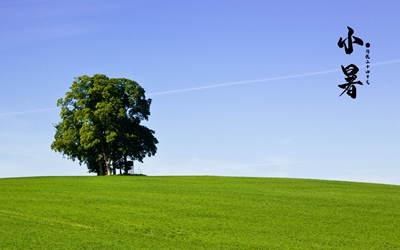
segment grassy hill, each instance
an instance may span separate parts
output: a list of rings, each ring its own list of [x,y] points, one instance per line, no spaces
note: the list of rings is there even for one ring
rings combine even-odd
[[[57,177],[0,179],[0,249],[400,249],[400,186],[344,182],[294,179],[207,177],[162,177],[111,176],[107,177]]]

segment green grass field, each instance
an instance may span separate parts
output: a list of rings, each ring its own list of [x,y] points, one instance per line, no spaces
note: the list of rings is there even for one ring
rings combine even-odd
[[[0,249],[7,249],[380,249],[400,249],[400,186],[330,181],[291,179],[258,178],[198,177],[107,176],[109,177],[55,177],[0,179]]]

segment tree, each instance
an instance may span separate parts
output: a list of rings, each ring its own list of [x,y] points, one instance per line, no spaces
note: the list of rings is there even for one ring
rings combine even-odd
[[[158,141],[154,136],[154,131],[140,124],[144,120],[149,120],[151,99],[146,99],[144,89],[137,83],[131,80],[123,78],[110,78],[101,74],[97,74],[92,77],[85,75],[76,78],[66,95],[64,99],[58,99],[57,106],[61,108],[60,115],[62,121],[54,125],[56,130],[51,149],[74,161],[78,160],[80,164],[86,164],[89,172],[95,172],[99,175],[109,175],[111,171],[111,164],[122,161],[126,164],[128,158],[142,162],[145,157],[155,155]]]

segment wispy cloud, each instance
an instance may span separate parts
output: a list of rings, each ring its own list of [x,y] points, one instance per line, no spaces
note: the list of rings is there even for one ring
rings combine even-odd
[[[189,88],[179,89],[159,92],[147,94],[150,96],[165,95],[186,92],[195,91],[216,88],[225,87],[229,86],[247,84],[273,81],[282,80],[312,76],[326,74],[341,71],[341,70],[342,69],[339,68],[335,69],[327,70],[315,72],[302,74],[287,76],[276,77],[251,80],[238,81],[218,84]],[[375,63],[371,63],[370,66],[377,66],[391,64],[399,63],[400,59],[396,59],[398,60],[393,60],[382,62]]]
[[[47,157],[42,156],[38,154],[32,154],[26,153],[26,151],[21,152],[6,150],[0,149],[0,155],[9,155],[15,157],[25,157],[34,159],[39,160],[47,159]]]
[[[157,92],[153,93],[149,93],[148,96],[166,95],[194,91],[209,89],[216,88],[226,87],[236,85],[248,84],[255,83],[268,82],[289,79],[311,76],[326,74],[334,72],[337,72],[341,70],[339,67],[338,69],[334,69],[302,74],[287,76],[250,80],[239,81],[210,85],[203,86],[190,88],[186,88],[173,90]],[[0,113],[0,116],[20,115],[38,112],[42,112],[51,111],[59,109],[60,108],[49,108],[45,109],[41,109],[22,111],[4,113]],[[370,66],[376,66],[400,63],[400,58],[395,60],[391,60],[382,62],[372,63],[371,62]]]
[[[118,1],[118,2],[102,0],[98,1],[93,0],[85,1],[72,0],[68,1],[55,1],[41,0],[35,1],[20,0],[0,2],[0,22],[7,24],[7,29],[2,30],[0,34],[0,50],[5,50],[41,41],[51,40],[57,38],[66,38],[90,34],[104,30],[104,25],[101,25],[98,20],[108,12],[115,11],[125,8],[131,4],[130,1]]]
[[[149,96],[162,95],[178,93],[185,92],[201,90],[214,88],[225,87],[229,86],[246,84],[264,82],[274,81],[281,80],[296,78],[311,76],[325,74],[339,71],[341,69],[334,69],[330,70],[320,71],[317,72],[301,74],[297,75],[287,76],[268,78],[241,81],[231,82],[219,84],[203,86],[199,87],[180,89],[153,93],[149,94]]]
[[[191,166],[198,165],[190,170],[185,174],[195,175],[197,174],[202,175],[206,174],[217,175],[226,175],[227,172],[231,176],[266,176],[285,177],[289,176],[290,170],[295,164],[299,164],[300,162],[285,158],[281,157],[266,157],[263,162],[253,163],[240,162],[228,161],[211,161],[209,162],[200,160],[197,164],[192,161]],[[203,166],[210,166],[208,167],[201,167]]]
[[[5,116],[21,115],[26,114],[41,112],[45,112],[52,111],[59,109],[60,108],[48,108],[44,109],[40,109],[32,110],[22,111],[12,112],[4,113],[0,113],[0,117]]]

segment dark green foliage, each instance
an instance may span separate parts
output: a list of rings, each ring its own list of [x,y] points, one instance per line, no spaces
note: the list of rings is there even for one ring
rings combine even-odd
[[[91,77],[85,75],[76,78],[65,97],[57,100],[57,106],[61,108],[60,114],[62,121],[55,125],[56,130],[55,139],[51,146],[54,151],[59,152],[71,159],[87,165],[89,172],[95,172],[101,175],[110,173],[111,163],[128,157],[133,160],[142,162],[145,157],[154,155],[157,150],[157,140],[154,136],[154,131],[140,124],[142,120],[149,120],[151,99],[146,99],[144,89],[134,81],[123,78],[109,78],[104,75],[97,74]]]
[[[400,249],[400,186],[329,181],[262,178],[191,177],[110,176],[112,177],[61,177],[0,179],[0,249],[267,249]]]

